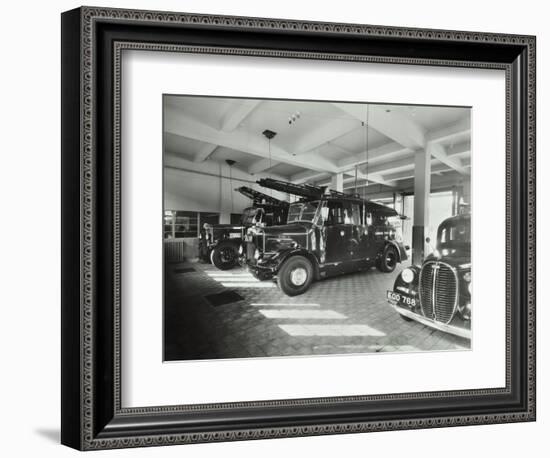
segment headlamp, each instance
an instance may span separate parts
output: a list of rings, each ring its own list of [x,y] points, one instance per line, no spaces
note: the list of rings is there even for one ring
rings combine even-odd
[[[404,282],[405,281],[407,283],[411,283],[414,279],[414,277],[415,275],[413,270],[409,268],[407,268],[402,271],[401,276]]]

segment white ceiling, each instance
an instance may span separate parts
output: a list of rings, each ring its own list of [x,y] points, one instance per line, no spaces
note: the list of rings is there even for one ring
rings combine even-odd
[[[236,161],[235,167],[252,174],[270,172],[298,182],[312,182],[326,184],[334,173],[345,172],[344,187],[355,187],[356,166],[359,186],[367,182],[397,189],[408,187],[414,171],[414,150],[428,148],[432,158],[432,174],[444,177],[450,182],[459,180],[470,174],[470,108],[418,106],[247,99],[187,96],[165,96],[164,112],[165,154],[174,156],[198,163],[205,161],[225,162],[226,158]],[[267,129],[277,133],[270,143],[262,132]]]

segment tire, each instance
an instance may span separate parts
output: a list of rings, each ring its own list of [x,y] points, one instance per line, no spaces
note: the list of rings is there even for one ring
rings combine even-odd
[[[235,267],[238,263],[238,250],[236,246],[232,243],[228,242],[220,242],[212,251],[210,255],[210,260],[214,266],[221,270],[229,270]]]
[[[313,280],[314,270],[311,262],[306,258],[302,256],[292,256],[285,262],[279,270],[277,278],[277,283],[280,289],[288,296],[295,296],[305,293],[309,288]]]
[[[399,257],[398,253],[396,249],[393,245],[387,245],[385,248],[377,266],[381,272],[389,273],[394,271],[397,265]]]

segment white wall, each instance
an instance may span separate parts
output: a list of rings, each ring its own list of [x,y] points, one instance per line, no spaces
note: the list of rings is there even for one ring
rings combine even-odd
[[[164,210],[176,210],[219,213],[219,223],[228,225],[231,221],[231,214],[240,214],[246,208],[252,206],[252,201],[234,189],[238,187],[247,186],[282,200],[288,200],[288,195],[260,187],[254,181],[267,176],[276,179],[286,179],[277,175],[261,174],[251,175],[233,166],[231,172],[228,165],[211,161],[207,161],[198,164],[184,159],[169,156],[165,159],[164,178]],[[185,238],[183,242],[185,246],[185,256],[190,259],[198,257],[198,238]]]
[[[79,456],[76,452],[58,445],[59,425],[59,370],[60,237],[59,232],[60,210],[59,108],[60,88],[60,12],[80,5],[81,0],[60,0],[51,3],[33,0],[23,3],[7,2],[2,5],[3,24],[1,29],[2,59],[0,111],[2,115],[0,182],[0,302],[2,313],[0,340],[2,371],[0,395],[2,440],[0,454],[11,457],[24,456],[56,457]],[[433,0],[394,0],[390,2],[360,2],[349,0],[334,2],[283,0],[264,2],[249,0],[93,0],[92,4],[123,7],[317,20],[533,34],[538,35],[538,110],[539,190],[538,237],[539,285],[538,338],[538,423],[332,436],[106,452],[100,456],[147,456],[226,457],[367,456],[448,457],[474,456],[484,452],[496,457],[545,456],[550,428],[549,375],[550,317],[543,281],[550,276],[549,238],[544,233],[550,221],[544,197],[550,196],[550,180],[544,178],[550,173],[550,136],[546,127],[550,122],[550,31],[544,2],[534,0],[514,1],[504,0],[494,1],[463,0],[452,4]]]
[[[255,183],[258,179],[266,177],[285,180],[285,178],[277,175],[261,174],[251,175],[233,166],[231,173],[227,164],[221,164],[211,161],[198,164],[187,160],[168,156],[165,162],[164,189],[164,206],[165,210],[208,211],[220,213],[220,223],[230,223],[230,213],[241,213],[244,208],[251,206],[251,200],[234,190],[241,186],[249,187],[282,200],[288,200],[288,195],[260,187]]]

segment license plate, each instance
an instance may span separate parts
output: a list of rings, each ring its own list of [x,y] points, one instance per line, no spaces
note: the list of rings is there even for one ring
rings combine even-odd
[[[417,299],[401,293],[398,293],[394,291],[389,291],[388,289],[387,294],[387,299],[394,303],[399,303],[406,306],[411,308],[416,307],[417,303]]]

